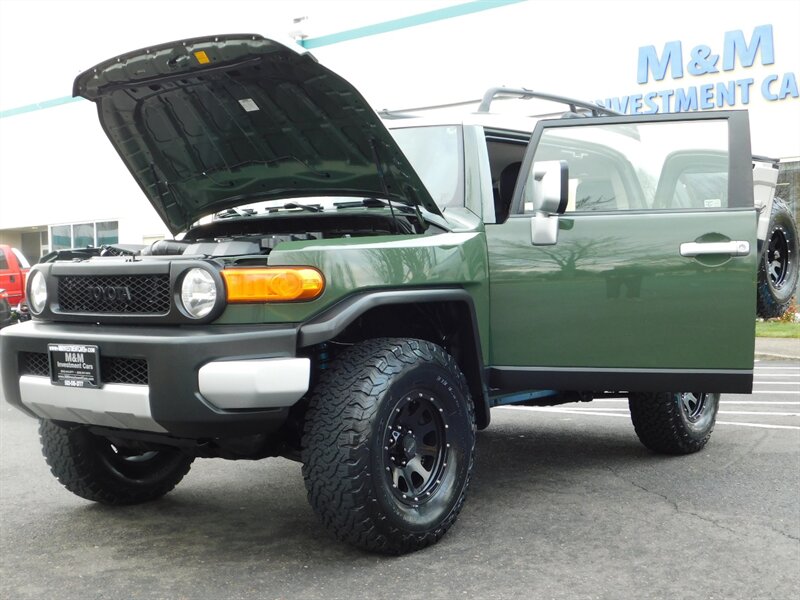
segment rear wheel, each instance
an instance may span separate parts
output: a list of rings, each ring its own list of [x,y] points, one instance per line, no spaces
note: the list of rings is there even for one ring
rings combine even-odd
[[[193,458],[185,455],[177,449],[166,447],[147,451],[127,449],[113,444],[105,438],[91,434],[84,425],[62,426],[49,420],[41,420],[39,430],[43,454],[53,474],[68,490],[85,499],[109,505],[137,504],[159,498],[173,489],[190,469]]]
[[[656,452],[670,454],[687,454],[699,451],[707,444],[714,427],[719,404],[720,394],[696,392],[665,392],[661,393],[634,393],[629,396],[629,405],[631,418],[640,441],[648,448]]]
[[[454,361],[441,347],[426,341],[403,339],[378,339],[365,341],[342,353],[322,376],[310,401],[303,441],[303,473],[311,506],[336,538],[365,549],[394,554],[415,551],[438,541],[455,521],[464,501],[473,465],[475,437],[474,413],[465,378]]]

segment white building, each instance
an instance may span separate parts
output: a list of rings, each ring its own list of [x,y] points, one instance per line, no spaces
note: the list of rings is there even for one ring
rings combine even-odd
[[[377,109],[415,107],[480,97],[485,89],[499,85],[522,87],[604,103],[623,112],[749,109],[753,153],[782,159],[781,196],[794,200],[800,192],[800,35],[800,3],[794,2],[738,2],[517,1],[463,2],[160,2],[157,16],[146,2],[114,2],[114,14],[126,15],[124,23],[109,20],[108,28],[80,30],[62,25],[79,14],[100,9],[101,3],[67,1],[46,3],[4,1],[0,29],[0,242],[21,248],[32,262],[49,249],[111,242],[146,243],[169,235],[101,131],[92,102],[67,98],[75,75],[96,63],[129,50],[171,40],[227,32],[253,32],[284,37],[292,30],[320,61],[352,82]],[[294,17],[309,17],[294,24]]]

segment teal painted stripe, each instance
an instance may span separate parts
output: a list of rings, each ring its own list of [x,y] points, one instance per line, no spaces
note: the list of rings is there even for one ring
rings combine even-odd
[[[67,104],[81,100],[84,98],[68,96],[44,101],[2,111],[0,111],[0,118],[10,117]]]
[[[299,41],[300,45],[307,49],[316,48],[407,28],[505,6],[522,2],[527,0],[476,0],[474,1],[422,13],[345,31],[337,33]],[[67,96],[44,101],[10,109],[0,111],[0,119],[63,105],[82,100],[84,98]]]
[[[409,16],[328,35],[321,36],[299,41],[300,45],[307,49],[320,47],[417,26],[437,21],[461,16],[522,2],[527,0],[477,0],[470,2]]]

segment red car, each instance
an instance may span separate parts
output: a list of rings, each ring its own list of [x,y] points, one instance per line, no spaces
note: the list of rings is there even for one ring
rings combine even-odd
[[[5,245],[0,245],[0,289],[4,289],[7,294],[7,301],[12,308],[16,307],[25,300],[25,294],[26,280],[30,265],[25,257],[18,249]]]

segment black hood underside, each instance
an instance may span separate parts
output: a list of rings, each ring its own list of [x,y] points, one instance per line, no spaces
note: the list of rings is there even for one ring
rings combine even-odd
[[[255,35],[229,35],[180,41],[132,52],[97,65],[76,78],[73,94],[96,102],[103,129],[146,195],[173,234],[187,229],[201,217],[238,205],[265,200],[319,196],[381,197],[411,205],[418,204],[434,214],[441,214],[411,165],[361,94],[344,79],[316,62],[312,55]]]

